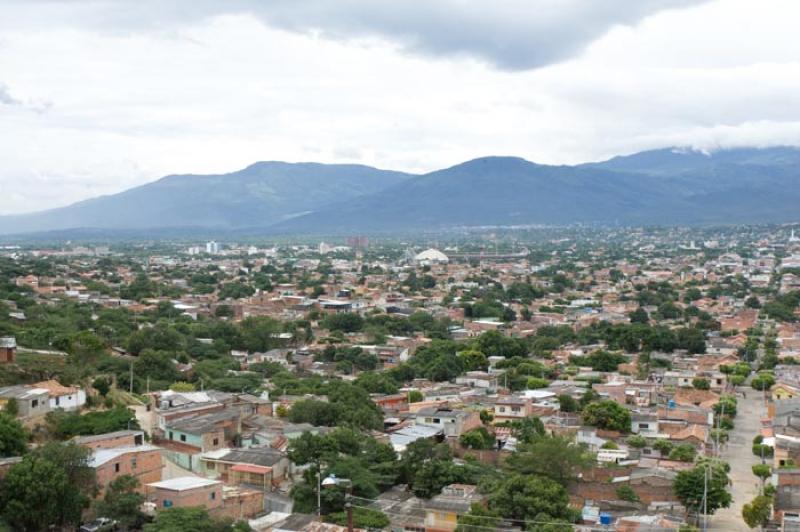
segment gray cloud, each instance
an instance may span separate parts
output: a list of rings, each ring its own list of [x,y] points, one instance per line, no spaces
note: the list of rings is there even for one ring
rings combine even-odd
[[[382,37],[398,43],[405,50],[422,54],[447,56],[452,55],[476,57],[502,69],[519,70],[535,68],[562,61],[579,53],[589,44],[615,26],[635,24],[644,17],[669,8],[677,8],[702,3],[698,0],[613,0],[503,0],[491,2],[479,2],[459,0],[439,0],[422,3],[416,2],[341,0],[335,3],[324,0],[279,0],[258,11],[269,24],[295,31],[319,32],[326,37],[347,40],[356,37]]]
[[[563,61],[581,52],[588,45],[617,25],[633,25],[648,16],[667,9],[682,8],[706,2],[702,0],[496,0],[489,2],[466,0],[430,0],[423,2],[387,0],[229,0],[223,2],[216,0],[138,0],[134,2],[126,0],[9,0],[18,11],[13,20],[40,24],[47,19],[41,8],[48,10],[52,24],[91,25],[105,31],[138,31],[144,28],[166,30],[204,18],[229,14],[252,14],[273,27],[295,32],[317,34],[324,38],[347,41],[366,38],[387,40],[406,52],[431,56],[472,57],[504,70],[527,70]]]

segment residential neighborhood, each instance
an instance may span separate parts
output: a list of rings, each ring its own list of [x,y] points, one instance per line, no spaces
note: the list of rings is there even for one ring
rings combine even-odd
[[[793,469],[800,460],[800,294],[784,287],[800,248],[783,230],[744,235],[730,230],[713,236],[642,230],[638,233],[575,234],[520,244],[512,241],[491,253],[455,244],[419,250],[357,239],[358,245],[239,246],[221,243],[162,251],[86,248],[14,249],[2,256],[2,269],[20,271],[4,287],[2,388],[4,456],[0,471],[5,486],[57,447],[74,448],[91,480],[70,515],[46,517],[156,530],[162,513],[200,512],[201,517],[255,530],[339,530],[348,527],[436,531],[495,529],[647,530],[740,529],[753,521],[788,531],[800,526],[800,475]],[[36,528],[30,515],[8,515],[9,522]],[[6,504],[25,504],[24,495],[5,492]],[[703,247],[684,246],[685,239],[705,236]],[[120,500],[136,501],[123,513]]]

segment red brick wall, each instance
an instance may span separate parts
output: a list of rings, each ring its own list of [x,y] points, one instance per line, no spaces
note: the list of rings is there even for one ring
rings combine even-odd
[[[119,457],[104,464],[96,469],[98,485],[100,490],[100,495],[104,494],[105,489],[109,483],[119,476],[124,475],[130,475],[139,479],[140,483],[139,491],[143,493],[145,484],[162,480],[162,469],[163,465],[160,450],[151,450],[149,451],[127,453]],[[136,461],[136,468],[133,467],[133,461],[134,457]],[[119,464],[119,471],[116,471],[115,464]]]
[[[86,443],[82,445],[93,450],[100,449],[106,449],[120,447],[135,446],[135,436],[130,434],[122,435],[112,438]]]
[[[164,508],[163,501],[168,500],[172,502],[172,507],[185,507],[202,506],[210,510],[214,510],[223,506],[222,483],[189,490],[179,491],[181,492],[158,488],[153,491],[148,499],[156,503],[156,507],[160,510]],[[210,496],[214,492],[214,499]]]
[[[240,493],[234,496],[225,497],[223,506],[214,511],[214,517],[228,517],[235,520],[251,518],[264,511],[264,496],[262,492],[254,490]]]

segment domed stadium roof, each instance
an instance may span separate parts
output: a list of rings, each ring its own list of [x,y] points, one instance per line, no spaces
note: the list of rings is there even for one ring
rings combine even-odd
[[[416,255],[413,259],[417,262],[424,262],[441,263],[448,262],[449,258],[445,254],[440,251],[436,249],[431,248],[424,251]]]

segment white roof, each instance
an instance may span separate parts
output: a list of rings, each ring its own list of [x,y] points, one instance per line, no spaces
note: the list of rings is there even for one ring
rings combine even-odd
[[[191,476],[183,476],[185,477],[180,477],[147,484],[148,487],[150,487],[175,491],[181,491],[214,485],[222,484],[220,481]]]
[[[152,445],[144,444],[146,445],[131,446],[103,449],[99,449],[95,451],[90,459],[89,464],[92,467],[98,467],[125,454],[133,452],[143,452],[155,450],[159,450],[160,448]]]
[[[522,392],[522,395],[527,398],[540,399],[555,397],[556,393],[548,390],[538,389],[532,390],[526,390]]]
[[[228,448],[224,448],[216,450],[208,451],[201,454],[201,458],[218,459],[222,458],[222,457],[231,452],[232,449]]]
[[[433,427],[422,425],[412,425],[401,429],[391,434],[390,435],[390,443],[396,451],[401,451],[405,449],[408,444],[420,439],[434,437],[442,432],[442,428]]]
[[[440,262],[446,262],[450,260],[445,254],[440,251],[436,249],[430,248],[418,254],[414,258],[414,260],[419,262],[423,261]]]
[[[203,392],[179,392],[171,390],[166,390],[160,393],[160,399],[167,399],[174,396],[178,396],[183,398],[191,402],[198,403],[202,403],[211,402],[211,398],[207,393]]]

